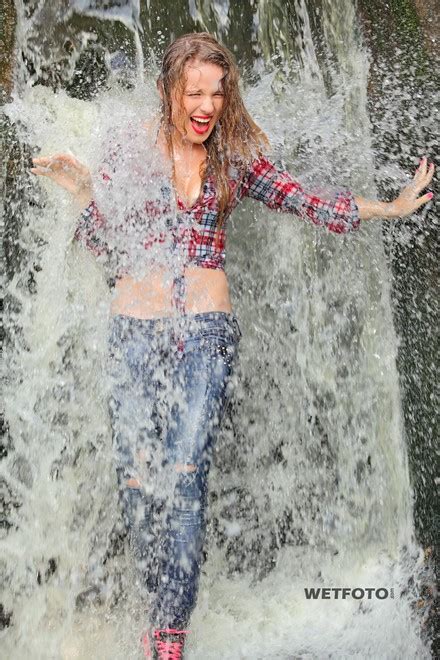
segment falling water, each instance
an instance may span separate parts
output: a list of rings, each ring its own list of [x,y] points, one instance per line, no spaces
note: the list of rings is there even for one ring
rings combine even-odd
[[[397,344],[391,316],[390,283],[379,224],[365,222],[358,234],[337,237],[248,201],[238,209],[230,222],[227,267],[235,310],[243,330],[238,383],[233,404],[218,442],[211,482],[209,540],[187,656],[194,659],[372,657],[429,657],[410,606],[414,596],[408,586],[421,565],[421,552],[414,541],[407,459],[403,437],[396,360]],[[5,408],[10,441],[1,467],[8,521],[1,560],[5,610],[12,615],[2,643],[6,657],[134,659],[144,618],[118,516],[103,368],[110,299],[104,268],[72,239],[79,211],[67,195],[48,182],[31,180],[25,173],[28,163],[25,149],[17,166],[17,191],[10,208],[20,227],[16,266],[7,291],[8,373],[5,379]],[[357,29],[352,1],[322,2],[325,49],[330,64],[324,70],[311,33],[311,13],[303,0],[296,2],[297,35],[294,49],[281,1],[255,3],[254,38],[263,48],[245,97],[249,110],[270,137],[275,152],[306,185],[326,189],[343,185],[367,196],[375,196],[366,96],[368,62]],[[153,79],[139,77],[133,90],[110,86],[89,103],[58,89],[27,83],[28,73],[18,62],[15,93],[6,110],[19,141],[42,153],[69,152],[96,170],[108,130],[116,123],[131,127],[157,110]],[[37,48],[43,10],[27,16],[18,2],[17,41],[33,51],[34,81],[45,72],[45,47]],[[111,3],[119,8],[110,12],[105,3],[76,1],[58,8],[124,22],[139,37],[139,3]],[[306,587],[386,588],[395,598],[306,600]],[[229,31],[229,2],[212,3],[220,32]],[[204,3],[190,0],[188,10],[208,23],[212,17]],[[285,56],[282,65],[269,63],[264,55],[274,46]],[[67,78],[75,62],[55,58]]]

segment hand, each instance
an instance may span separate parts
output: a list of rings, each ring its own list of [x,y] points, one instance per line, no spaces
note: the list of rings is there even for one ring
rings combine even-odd
[[[411,214],[432,199],[433,193],[428,193],[418,198],[418,194],[427,187],[432,179],[434,172],[434,164],[432,163],[427,168],[427,158],[423,157],[412,181],[406,186],[402,190],[399,196],[392,202],[388,204],[388,217],[403,217]]]
[[[85,205],[92,199],[92,181],[89,169],[72,156],[67,154],[55,154],[48,157],[40,157],[32,159],[34,166],[30,171],[34,174],[48,177],[73,195],[78,202]]]

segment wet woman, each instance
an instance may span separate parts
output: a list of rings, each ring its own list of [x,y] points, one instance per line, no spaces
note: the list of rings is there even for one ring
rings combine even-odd
[[[152,598],[149,614],[151,628],[142,639],[146,657],[177,660],[182,657],[188,624],[196,601],[206,523],[207,482],[215,440],[230,396],[241,332],[231,307],[224,268],[226,220],[235,206],[246,195],[265,203],[269,208],[287,212],[339,234],[357,229],[361,220],[398,218],[411,214],[431,199],[433,194],[418,195],[431,181],[434,169],[423,157],[413,179],[391,203],[368,200],[343,190],[327,200],[305,192],[292,176],[267,158],[268,140],[246,111],[239,92],[237,68],[231,53],[206,32],[179,37],[166,49],[157,86],[162,103],[154,148],[170,164],[170,175],[161,199],[150,200],[145,189],[145,225],[154,231],[143,245],[146,250],[163,242],[171,259],[168,269],[164,261],[139,280],[126,268],[116,267],[116,287],[112,302],[109,340],[112,386],[110,406],[121,506],[142,583]],[[67,154],[36,158],[31,172],[48,177],[72,193],[84,208],[74,237],[99,256],[112,252],[106,239],[107,218],[97,205],[89,169]],[[155,232],[151,217],[158,219],[168,217],[167,232]],[[103,176],[107,181],[116,176],[110,156]]]

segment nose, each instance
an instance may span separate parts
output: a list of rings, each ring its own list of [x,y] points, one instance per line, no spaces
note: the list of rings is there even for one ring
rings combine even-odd
[[[204,96],[203,99],[202,103],[200,107],[200,112],[205,114],[208,115],[212,115],[214,112],[215,108],[212,97],[210,96]]]

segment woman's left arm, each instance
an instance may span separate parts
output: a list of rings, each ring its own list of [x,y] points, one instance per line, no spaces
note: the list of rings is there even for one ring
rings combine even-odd
[[[434,164],[432,163],[428,166],[426,157],[423,157],[412,181],[406,186],[402,190],[399,196],[393,201],[388,203],[375,200],[368,200],[359,196],[353,197],[359,209],[359,218],[365,220],[375,218],[394,218],[403,217],[411,214],[432,199],[433,193],[430,192],[419,197],[419,194],[428,186],[432,179],[434,172]]]
[[[303,219],[316,225],[326,227],[329,231],[337,233],[346,233],[357,229],[361,220],[373,218],[395,218],[409,215],[432,198],[432,192],[418,198],[419,193],[431,182],[434,171],[433,165],[427,166],[427,159],[423,158],[413,179],[393,202],[389,203],[366,199],[346,190],[340,190],[334,196],[324,197],[306,192],[300,184],[294,180],[289,172],[277,166],[265,156],[259,156],[252,164],[243,182],[239,196],[248,196],[263,202],[270,208],[280,211],[293,213]]]

